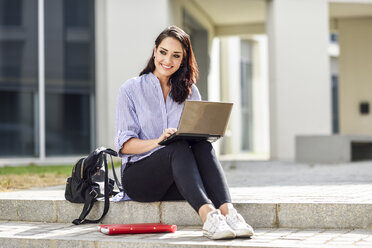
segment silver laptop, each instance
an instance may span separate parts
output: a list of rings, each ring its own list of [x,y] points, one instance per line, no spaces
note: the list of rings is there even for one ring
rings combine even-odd
[[[184,105],[180,120],[178,126],[177,131],[170,136],[159,143],[161,145],[166,145],[177,140],[183,139],[184,140],[194,140],[198,141],[202,140],[206,140],[213,142],[223,136],[226,130],[233,104],[231,103],[200,101],[186,101]]]

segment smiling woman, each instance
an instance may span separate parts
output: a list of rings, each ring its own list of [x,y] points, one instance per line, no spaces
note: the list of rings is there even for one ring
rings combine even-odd
[[[176,102],[180,103],[184,102],[191,92],[191,87],[197,80],[199,75],[198,68],[194,55],[189,35],[179,28],[174,26],[171,26],[164,30],[156,39],[153,53],[148,62],[146,67],[141,71],[140,76],[145,74],[152,73],[158,78],[161,84],[162,90],[168,90]]]
[[[183,57],[183,51],[181,43],[177,40],[169,37],[164,39],[161,43],[159,47],[154,47],[154,57],[155,69],[154,73],[157,77],[161,79],[161,81],[167,82],[171,75],[178,70],[181,64]]]
[[[164,100],[165,102],[170,90],[169,79],[180,67],[182,62],[183,56],[183,51],[182,44],[177,40],[170,37],[166,37],[161,43],[158,47],[154,46],[154,61],[155,67],[154,74],[160,81],[163,92]]]
[[[163,31],[156,39],[153,52],[147,65],[138,77],[130,79],[121,86],[117,99],[116,118],[116,146],[118,153],[122,158],[122,184],[127,197],[140,202],[146,202],[176,200],[186,200],[199,215],[204,223],[203,230],[204,235],[212,239],[218,239],[240,237],[248,237],[253,235],[253,230],[236,211],[233,206],[223,170],[216,156],[211,143],[205,140],[191,141],[181,140],[170,143],[165,146],[158,144],[163,140],[176,132],[185,101],[191,100],[200,101],[201,97],[195,84],[198,78],[198,70],[192,49],[189,35],[179,28],[171,25]]]

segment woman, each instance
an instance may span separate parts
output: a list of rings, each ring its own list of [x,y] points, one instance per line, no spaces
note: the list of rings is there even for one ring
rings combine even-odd
[[[186,200],[195,210],[199,215],[204,223],[203,228],[203,234],[212,239],[219,239],[239,237],[249,237],[253,235],[253,230],[236,211],[231,203],[231,199],[229,191],[221,165],[217,159],[212,146],[208,141],[195,142],[177,141],[165,146],[159,146],[159,142],[168,137],[176,131],[185,100],[202,100],[195,84],[198,77],[198,71],[191,45],[189,36],[181,29],[175,26],[169,26],[156,39],[152,55],[148,63],[139,76],[129,80],[121,86],[117,99],[116,120],[116,145],[118,152],[122,158],[122,181],[126,194],[133,200],[143,202],[174,200]]]

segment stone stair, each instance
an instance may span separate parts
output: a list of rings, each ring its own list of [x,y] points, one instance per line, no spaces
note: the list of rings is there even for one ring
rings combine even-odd
[[[131,201],[115,203],[111,202],[109,211],[103,221],[104,224],[147,223],[161,222],[167,224],[176,224],[180,229],[175,233],[107,236],[97,231],[96,225],[86,225],[76,226],[70,223],[81,213],[83,204],[73,204],[64,200],[64,186],[52,188],[0,193],[0,247],[171,247],[316,247],[372,247],[372,184],[369,183],[372,165],[365,164],[315,168],[315,173],[313,167],[280,165],[267,165],[265,175],[261,166],[239,168],[230,170],[225,168],[228,179],[233,184],[230,189],[234,205],[247,221],[254,227],[256,232],[252,239],[239,239],[219,241],[212,241],[202,236],[200,219],[193,209],[184,201],[142,203]],[[103,210],[103,202],[97,202],[88,218],[94,219],[100,217]],[[321,180],[321,175],[335,175],[333,170],[342,171],[332,182],[328,176]],[[346,179],[352,171],[354,181]],[[258,174],[260,180],[254,181]],[[266,184],[261,183],[270,178]],[[250,173],[255,176],[249,178]]]
[[[372,203],[368,202],[363,203],[347,202],[318,202],[314,201],[298,202],[277,202],[249,201],[240,199],[234,201],[234,205],[248,223],[257,228],[354,228],[363,229],[372,227]],[[69,223],[78,217],[82,209],[83,204],[74,204],[64,200],[64,192],[61,188],[57,190],[35,190],[0,193],[0,205],[1,213],[0,220],[9,221],[43,222],[52,223]],[[203,224],[195,211],[184,201],[178,201],[143,203],[130,201],[116,203],[110,201],[110,209],[103,221],[104,224],[147,223],[158,222],[183,226],[195,226]],[[98,219],[103,211],[104,202],[97,202],[88,218]],[[241,194],[244,189],[231,189],[232,193]],[[233,194],[233,199],[238,197]]]
[[[80,214],[83,204],[72,204],[64,199],[64,191],[60,189],[55,190],[34,190],[0,193],[0,247],[136,247],[263,247],[314,247],[319,238],[312,243],[306,242],[310,237],[298,235],[303,232],[322,237],[324,233],[330,230],[336,230],[325,237],[330,240],[323,241],[322,245],[333,240],[340,233],[345,235],[359,229],[358,238],[358,247],[372,246],[372,204],[368,203],[310,202],[270,202],[239,200],[234,200],[234,205],[244,217],[256,230],[256,235],[251,239],[239,239],[219,241],[211,241],[202,236],[200,219],[193,209],[184,201],[142,203],[131,201],[115,203],[111,202],[109,211],[102,223],[107,224],[142,223],[157,223],[176,224],[180,229],[174,234],[152,234],[130,235],[107,236],[98,232],[96,225],[86,225],[76,226],[70,223]],[[93,219],[99,217],[103,209],[103,202],[97,202],[89,217]],[[238,198],[237,193],[243,194],[242,189],[232,189],[233,198]],[[349,247],[342,243],[342,247]],[[368,238],[364,242],[363,237]],[[350,243],[351,248],[354,243]]]

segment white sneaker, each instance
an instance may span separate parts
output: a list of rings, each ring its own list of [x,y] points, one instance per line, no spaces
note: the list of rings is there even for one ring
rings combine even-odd
[[[246,222],[242,216],[238,213],[237,213],[236,209],[232,208],[233,209],[229,209],[229,214],[226,215],[226,221],[229,226],[235,231],[236,235],[236,237],[249,237],[253,236],[254,232],[253,228],[248,224]]]
[[[211,239],[224,239],[235,238],[235,233],[226,222],[225,216],[221,214],[220,210],[216,210],[209,213],[208,212],[207,218],[203,226],[203,235]]]

